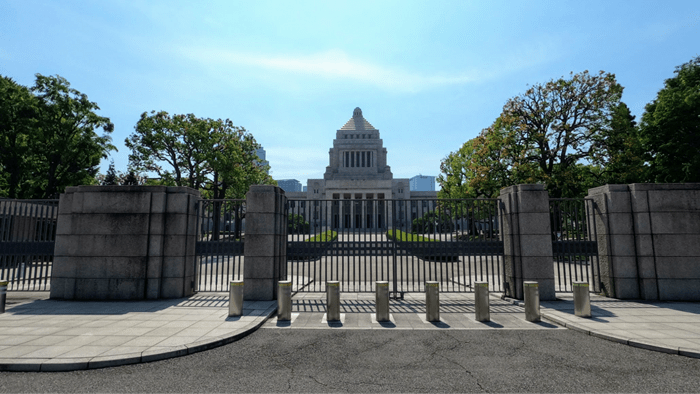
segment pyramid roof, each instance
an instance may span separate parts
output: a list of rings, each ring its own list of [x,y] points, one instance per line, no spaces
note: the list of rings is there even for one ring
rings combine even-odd
[[[352,131],[357,130],[378,130],[368,122],[362,115],[360,108],[359,107],[354,110],[353,117],[348,121],[346,123],[340,130]]]

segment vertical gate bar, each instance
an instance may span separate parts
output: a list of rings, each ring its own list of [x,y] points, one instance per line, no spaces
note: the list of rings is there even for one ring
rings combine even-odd
[[[457,250],[462,252],[456,254],[458,260],[461,264],[461,276],[466,284],[468,282],[467,263],[466,251],[464,247],[465,240],[464,235],[464,215],[465,201],[461,199],[458,206],[458,216],[459,224],[457,227],[455,234],[457,235],[457,239],[459,246]],[[462,291],[467,292],[467,287],[463,285],[460,285]]]
[[[564,290],[567,291],[570,282],[570,278],[567,278],[567,273],[570,273],[567,263],[565,251],[565,242],[568,237],[566,226],[566,216],[564,211],[565,207],[563,203],[559,200],[557,200],[557,210],[558,216],[561,236],[560,237],[559,260],[561,265],[563,276],[563,282]]]
[[[44,217],[42,221],[44,224],[44,228],[41,237],[43,241],[47,242],[56,240],[51,238],[51,223],[53,223],[53,203],[49,203],[42,208],[44,208],[42,213]],[[42,278],[41,289],[46,291],[48,286],[49,268],[49,262],[52,258],[46,255],[41,257],[41,267],[39,270],[39,277]]]
[[[574,207],[574,213],[573,211],[575,228],[574,232],[575,242],[571,243],[572,249],[572,259],[574,262],[574,268],[576,272],[574,276],[575,280],[587,282],[587,278],[584,277],[581,269],[581,265],[579,259],[579,249],[581,238],[580,230],[579,226],[580,200],[575,200],[571,202]]]
[[[583,246],[586,239],[584,230],[583,225],[583,215],[585,211],[585,205],[584,207],[585,200],[582,199],[577,202],[578,209],[577,222],[577,231],[579,238],[579,242],[576,249],[577,256],[577,260],[579,263],[579,270],[583,278],[584,275],[584,262],[588,263],[587,258],[583,251],[582,245]],[[585,280],[590,283],[587,264],[585,266]],[[582,262],[581,260],[582,255],[586,261]]]
[[[226,219],[227,217],[228,201],[222,200],[221,203],[221,211],[223,227],[222,234],[220,234],[220,255],[219,260],[220,262],[219,267],[221,274],[216,277],[217,281],[216,286],[218,290],[223,288],[223,284],[228,280],[227,275],[228,257],[228,253],[225,253],[226,248],[228,241],[227,230],[228,224]]]
[[[594,291],[598,292],[602,291],[601,285],[599,260],[597,231],[596,214],[595,210],[596,204],[594,200],[588,200],[590,207],[590,214],[593,234],[593,239],[595,242],[595,254],[591,260],[591,269],[593,273],[594,283]],[[595,265],[593,265],[593,258],[595,258]],[[591,230],[589,226],[589,235]]]
[[[473,203],[470,199],[465,205],[466,210],[465,214],[466,218],[466,226],[465,239],[470,250],[474,251],[471,233],[471,226],[473,222]],[[472,282],[472,274],[476,275],[474,263],[476,259],[474,257],[474,253],[469,253],[465,251],[465,260],[467,271],[468,278],[467,282],[468,290],[473,291]]]
[[[560,242],[562,238],[561,225],[559,217],[557,201],[550,199],[549,203],[550,209],[550,223],[552,223],[552,237],[556,242]],[[558,250],[560,248],[557,248],[557,253],[553,253],[554,260],[554,264],[556,265],[558,288],[557,286],[557,290],[562,291],[562,281],[560,257]]]
[[[570,218],[571,214],[571,204],[564,200],[562,202],[566,209],[565,225],[566,225],[567,242],[565,242],[564,247],[565,258],[567,263],[569,276],[569,282],[573,284],[576,279],[572,273],[574,267],[573,267],[571,259],[571,243],[570,243],[572,236],[572,227]]]
[[[196,202],[195,207],[195,247],[194,272],[194,281],[195,283],[194,292],[197,292],[199,289],[199,270],[198,266],[201,258],[201,248],[198,254],[196,246],[201,242],[202,223],[200,217],[202,210],[202,206],[203,200],[200,199]]]
[[[215,246],[214,253],[214,261],[211,261],[210,266],[210,271],[208,291],[212,291],[216,289],[216,277],[218,276],[220,259],[221,251],[220,247],[221,227],[221,201],[214,201],[214,214],[217,218],[215,221],[216,226],[213,230],[213,234],[216,234],[216,239],[212,239],[216,242],[213,246]]]
[[[10,217],[7,213],[10,202],[0,201],[0,242],[6,242],[7,233],[9,233],[9,227]],[[9,278],[6,276],[7,260],[7,255],[0,255],[0,280],[6,280]]]

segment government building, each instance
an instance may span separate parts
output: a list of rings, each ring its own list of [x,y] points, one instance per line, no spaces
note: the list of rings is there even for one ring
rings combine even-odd
[[[378,130],[364,118],[360,108],[355,108],[352,117],[337,132],[329,153],[329,164],[326,169],[323,179],[308,179],[306,192],[287,192],[286,196],[293,202],[316,201],[314,206],[319,207],[316,214],[313,209],[304,209],[303,215],[309,219],[322,221],[324,227],[329,225],[335,228],[361,228],[366,229],[385,228],[397,219],[403,222],[409,217],[394,217],[392,211],[402,216],[407,215],[410,210],[388,209],[387,200],[395,201],[436,199],[438,194],[434,191],[411,192],[409,178],[394,179],[390,167],[387,163],[387,150],[384,146]],[[319,204],[326,199],[332,202],[328,208],[321,209],[325,204]]]

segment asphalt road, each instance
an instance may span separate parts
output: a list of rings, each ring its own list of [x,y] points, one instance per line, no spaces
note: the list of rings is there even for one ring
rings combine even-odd
[[[0,391],[5,392],[697,392],[700,388],[700,360],[629,347],[567,330],[500,331],[494,330],[433,330],[419,331],[301,330],[261,329],[242,340],[216,349],[170,360],[113,368],[63,373],[0,373]]]

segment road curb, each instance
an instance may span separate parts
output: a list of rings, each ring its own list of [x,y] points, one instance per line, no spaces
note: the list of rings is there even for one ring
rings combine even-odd
[[[670,354],[674,354],[692,358],[700,358],[700,352],[690,349],[678,348],[655,344],[650,341],[631,339],[594,331],[586,328],[581,327],[574,323],[565,321],[544,312],[540,312],[542,318],[571,330],[576,331],[591,336],[633,347]],[[520,307],[524,307],[524,302],[505,296],[499,297],[505,301]]]
[[[63,372],[111,367],[150,362],[178,357],[203,351],[225,345],[239,340],[259,329],[265,322],[275,314],[277,307],[273,305],[262,312],[259,316],[263,317],[236,331],[231,335],[217,337],[213,339],[196,342],[191,344],[171,347],[166,351],[156,351],[152,352],[146,351],[139,353],[127,353],[122,355],[106,356],[98,356],[89,358],[41,359],[0,359],[0,371],[17,372]]]

